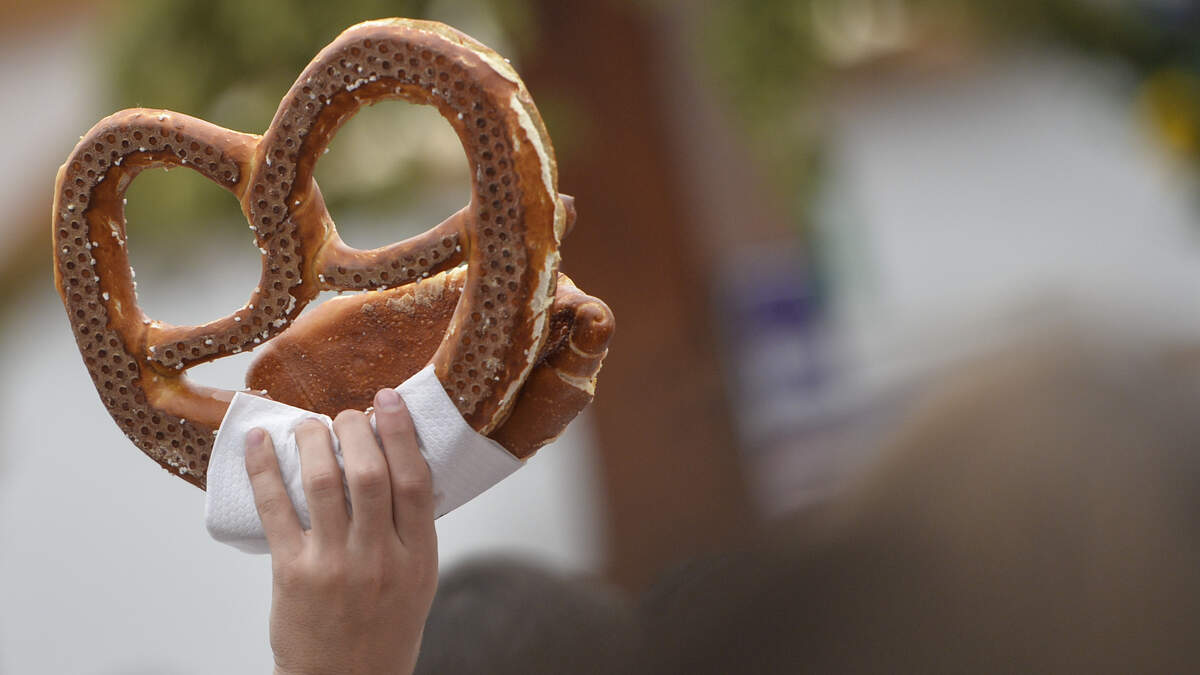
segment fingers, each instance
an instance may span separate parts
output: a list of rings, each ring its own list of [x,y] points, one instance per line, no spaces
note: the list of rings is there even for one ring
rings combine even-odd
[[[300,423],[294,430],[300,457],[303,489],[308,503],[311,520],[311,532],[318,542],[335,543],[344,541],[348,528],[349,519],[346,506],[341,467],[336,463],[328,430],[322,423],[314,419],[309,419]]]
[[[351,509],[350,530],[352,536],[360,536],[369,539],[391,531],[393,525],[390,477],[386,460],[366,415],[359,411],[347,410],[339,414],[332,424],[342,450],[346,479],[350,489]]]
[[[276,556],[282,555],[286,556],[299,549],[302,539],[302,529],[296,513],[284,486],[271,439],[262,429],[252,429],[247,435],[246,443],[245,462],[258,512],[260,516],[271,553]]]
[[[434,506],[430,468],[420,453],[412,420],[400,396],[393,389],[383,389],[377,393],[374,402],[377,431],[383,447],[390,476],[394,523],[401,540],[409,547],[437,547],[433,523]]]

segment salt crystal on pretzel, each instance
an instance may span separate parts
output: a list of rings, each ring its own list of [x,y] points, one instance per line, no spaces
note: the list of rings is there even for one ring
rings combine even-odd
[[[456,30],[434,22],[391,19],[354,25],[319,53],[285,96],[268,130],[261,137],[232,131],[176,112],[132,109],[105,118],[83,137],[57,175],[53,220],[55,277],[84,360],[105,405],[126,435],[152,459],[203,488],[213,435],[234,393],[195,385],[183,375],[190,367],[266,343],[284,331],[320,290],[364,290],[405,285],[466,263],[457,302],[430,361],[440,382],[468,423],[480,433],[500,432],[543,352],[556,290],[559,244],[567,225],[567,210],[556,189],[557,173],[552,147],[532,100],[511,66],[493,51]],[[459,135],[471,168],[472,198],[470,206],[423,235],[370,251],[355,250],[341,241],[312,175],[334,134],[360,107],[391,98],[435,106]],[[229,316],[198,326],[172,326],[147,318],[138,305],[125,242],[124,194],[130,182],[146,167],[190,167],[237,196],[263,256],[262,277],[244,306]],[[611,314],[604,307],[599,323],[605,346],[611,331]],[[91,246],[103,233],[111,235],[111,245]],[[546,419],[533,421],[532,428],[557,426]]]

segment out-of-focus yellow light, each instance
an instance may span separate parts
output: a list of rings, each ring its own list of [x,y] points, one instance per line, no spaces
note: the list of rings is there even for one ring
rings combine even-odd
[[[1146,81],[1140,94],[1140,103],[1152,128],[1171,150],[1185,157],[1200,157],[1200,75],[1179,69],[1170,69],[1159,72]]]
[[[814,34],[823,53],[833,64],[848,66],[903,49],[910,43],[912,36],[910,9],[906,0],[814,0],[811,5]]]

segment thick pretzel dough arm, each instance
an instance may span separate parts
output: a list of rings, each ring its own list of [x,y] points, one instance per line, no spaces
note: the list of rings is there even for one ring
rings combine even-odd
[[[155,408],[171,415],[208,429],[215,430],[219,428],[235,392],[195,384],[184,378],[163,377],[152,371],[148,376],[148,402]]]
[[[326,247],[318,254],[315,265],[320,287],[326,290],[367,290],[392,287],[430,276],[459,265],[464,261],[465,221],[469,216],[469,207],[464,207],[431,230],[397,243],[367,251],[357,250],[345,244],[334,231]]]
[[[576,216],[575,197],[560,193],[559,197],[564,208],[565,216],[565,220],[563,228],[562,239],[568,236],[573,229],[576,221]]]
[[[324,249],[318,254],[315,266],[321,290],[371,290],[396,286],[430,276],[455,267],[465,261],[468,243],[466,224],[470,214],[470,205],[455,213],[431,230],[398,243],[366,251],[356,249],[348,245],[333,231]],[[565,235],[573,228],[575,220],[574,197],[559,194],[565,210]]]
[[[524,459],[532,455],[540,447],[556,439],[594,396],[596,379],[615,327],[614,316],[605,303],[578,290],[567,277],[560,275],[559,289],[553,311],[556,318],[567,312],[569,333],[533,370],[524,385],[507,420],[489,435],[516,457]]]

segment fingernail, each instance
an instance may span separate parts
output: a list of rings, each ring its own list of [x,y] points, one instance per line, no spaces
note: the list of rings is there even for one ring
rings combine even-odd
[[[266,436],[265,431],[260,428],[254,428],[247,433],[246,440],[248,447],[255,447],[260,446],[264,443]]]
[[[382,389],[376,394],[374,402],[376,409],[387,412],[395,412],[401,409],[401,401],[400,397],[396,391],[392,389]]]

